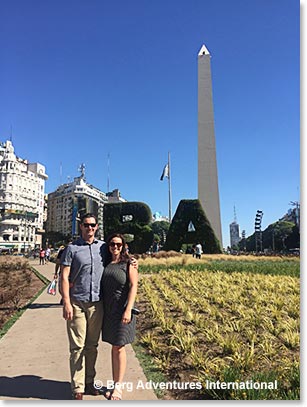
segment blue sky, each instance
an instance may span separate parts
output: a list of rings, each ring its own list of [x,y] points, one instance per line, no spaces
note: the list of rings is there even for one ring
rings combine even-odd
[[[247,236],[253,233],[256,210],[263,210],[263,228],[280,218],[289,208],[289,202],[300,200],[300,30],[299,23],[300,3],[296,0],[129,0],[108,1],[104,0],[7,0],[0,3],[0,86],[1,90],[0,141],[10,138],[11,131],[16,154],[31,161],[44,163],[49,178],[46,184],[46,192],[52,192],[62,182],[79,175],[77,170],[81,162],[85,164],[87,181],[103,191],[107,190],[108,171],[107,158],[110,153],[110,189],[118,188],[125,199],[146,202],[153,211],[168,215],[168,183],[159,179],[170,151],[171,156],[173,215],[180,200],[197,198],[197,55],[202,45],[206,45],[212,56],[211,61],[219,185],[223,236],[223,246],[229,245],[229,224],[233,221],[235,204],[240,231],[245,228]]]

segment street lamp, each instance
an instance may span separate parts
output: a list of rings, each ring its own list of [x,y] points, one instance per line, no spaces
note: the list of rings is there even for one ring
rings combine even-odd
[[[26,240],[27,242],[27,253],[29,250],[29,232],[28,217],[27,212],[28,211],[24,210],[24,230],[23,234],[24,238],[24,257],[26,254]]]
[[[244,230],[242,230],[242,237],[241,241],[243,242],[243,250],[246,251],[246,231]]]

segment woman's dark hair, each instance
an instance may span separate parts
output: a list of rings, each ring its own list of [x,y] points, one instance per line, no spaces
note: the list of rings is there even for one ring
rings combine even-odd
[[[107,248],[108,246],[107,255],[107,265],[112,259],[112,255],[109,250],[109,246],[112,239],[116,237],[121,239],[122,241],[122,246],[120,254],[120,261],[123,262],[128,262],[130,258],[126,251],[126,243],[125,239],[123,235],[119,233],[112,233],[107,239]]]

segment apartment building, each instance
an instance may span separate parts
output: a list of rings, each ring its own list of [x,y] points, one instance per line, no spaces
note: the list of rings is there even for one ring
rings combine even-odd
[[[230,246],[231,248],[236,247],[239,243],[240,241],[239,224],[235,221],[229,225],[230,229]]]
[[[99,229],[97,233],[97,238],[103,238],[103,207],[106,202],[120,202],[125,201],[120,195],[119,190],[114,190],[113,192],[106,194],[92,185],[86,183],[84,173],[80,177],[76,177],[72,182],[60,185],[54,192],[48,194],[47,217],[46,226],[47,232],[59,232],[66,236],[74,238],[79,235],[79,222],[82,215],[89,212],[93,213],[98,217]]]
[[[39,163],[30,163],[25,159],[20,158],[15,155],[13,145],[10,140],[5,142],[0,142],[0,250],[8,249],[20,252],[25,252],[41,245],[42,241],[44,214],[44,200],[45,182],[48,178],[43,165]]]

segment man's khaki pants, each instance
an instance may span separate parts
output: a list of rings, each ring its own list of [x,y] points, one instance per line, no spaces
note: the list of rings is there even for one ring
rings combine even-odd
[[[70,360],[71,382],[72,393],[79,392],[84,393],[84,386],[87,384],[93,384],[96,372],[95,369],[95,364],[97,357],[97,349],[102,327],[103,309],[102,301],[94,302],[87,302],[75,301],[72,303],[73,309],[73,319],[67,321],[67,328],[70,345]]]

